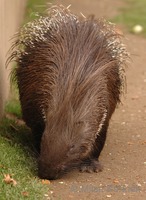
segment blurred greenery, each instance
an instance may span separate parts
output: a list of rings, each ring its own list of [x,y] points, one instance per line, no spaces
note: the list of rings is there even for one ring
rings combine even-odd
[[[44,15],[43,14],[45,11],[47,7],[47,3],[51,3],[51,1],[45,0],[28,0],[27,6],[26,9],[26,13],[24,23],[29,22],[27,21],[35,20],[33,19],[37,18],[38,14]]]
[[[20,116],[20,107],[14,100],[6,105],[6,109],[7,113],[5,117],[0,121],[0,200],[9,200],[24,199],[26,198],[32,200],[36,199],[40,200],[44,199],[44,195],[47,193],[49,189],[47,185],[44,185],[42,181],[38,178],[37,171],[37,155],[34,150],[31,133],[30,129],[25,126],[21,119],[16,118]],[[9,184],[4,181],[5,177],[8,173],[17,183],[15,187],[12,182]]]
[[[120,11],[120,14],[116,16],[113,20],[114,22],[126,25],[129,31],[129,32],[134,33],[133,31],[133,27],[137,25],[139,25],[143,27],[143,30],[141,34],[142,35],[146,36],[146,0],[123,0],[125,4],[124,8],[122,8],[118,11]]]
[[[22,117],[21,110],[20,101],[18,99],[14,98],[12,99],[6,103],[5,110],[6,113],[10,113],[14,115],[18,118],[21,119]]]

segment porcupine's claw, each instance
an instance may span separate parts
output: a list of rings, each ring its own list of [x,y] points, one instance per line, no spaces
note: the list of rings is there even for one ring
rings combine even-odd
[[[95,173],[102,171],[103,167],[98,160],[94,159],[87,159],[85,160],[81,163],[81,164],[79,168],[80,172],[89,172],[87,173],[97,172]]]

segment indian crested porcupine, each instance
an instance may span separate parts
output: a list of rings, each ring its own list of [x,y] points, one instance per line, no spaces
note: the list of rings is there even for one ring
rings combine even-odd
[[[17,39],[12,47],[13,51],[10,58],[12,60],[16,60],[17,64],[15,71],[15,77],[18,84],[20,99],[24,121],[31,129],[40,152],[38,162],[39,177],[49,179],[55,179],[72,168],[79,167],[81,171],[96,172],[101,170],[98,158],[105,142],[109,121],[116,107],[117,103],[119,103],[125,80],[124,70],[128,54],[125,47],[121,41],[121,36],[116,30],[114,25],[102,19],[96,19],[93,17],[86,18],[82,16],[77,16],[71,13],[68,8],[61,6],[52,6],[48,11],[47,16],[41,16],[37,19],[27,24],[19,31]]]

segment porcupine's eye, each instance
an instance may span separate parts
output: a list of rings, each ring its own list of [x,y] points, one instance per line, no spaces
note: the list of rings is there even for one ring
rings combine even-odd
[[[75,149],[75,145],[71,145],[70,150],[69,149],[70,154],[73,154]]]
[[[80,150],[81,153],[85,153],[87,151],[87,147],[83,146],[82,147],[81,145]]]
[[[70,147],[70,151],[72,151],[74,149],[75,145],[73,145]]]
[[[70,158],[75,159],[79,157],[79,152],[80,154],[79,150],[79,146],[78,146],[75,144],[71,145],[71,146],[67,154],[67,157],[69,158],[72,157]]]

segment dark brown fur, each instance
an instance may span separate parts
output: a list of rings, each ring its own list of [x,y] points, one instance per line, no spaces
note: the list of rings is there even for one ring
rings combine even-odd
[[[44,35],[45,40],[34,41],[34,46],[25,45],[25,51],[28,54],[22,54],[21,57],[17,58],[18,66],[16,70],[16,76],[18,84],[23,115],[24,120],[31,129],[35,137],[38,149],[41,141],[39,161],[39,176],[42,178],[54,179],[59,177],[62,173],[69,170],[73,167],[80,167],[82,171],[98,171],[101,169],[98,162],[98,158],[105,142],[107,130],[111,116],[115,109],[117,104],[120,100],[121,88],[123,81],[120,74],[120,67],[124,65],[124,60],[122,63],[117,55],[108,46],[110,40],[116,36],[119,40],[119,35],[107,24],[101,20],[73,18],[69,12],[64,9],[61,12],[64,16],[69,15],[65,22],[58,17],[55,18],[58,28],[52,26]]]

